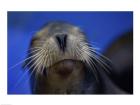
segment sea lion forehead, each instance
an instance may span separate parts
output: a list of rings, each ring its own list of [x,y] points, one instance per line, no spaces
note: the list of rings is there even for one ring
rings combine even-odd
[[[48,26],[49,28],[49,32],[50,34],[61,33],[69,33],[73,32],[71,31],[75,26],[71,24],[64,22],[54,22],[52,24],[51,22]]]

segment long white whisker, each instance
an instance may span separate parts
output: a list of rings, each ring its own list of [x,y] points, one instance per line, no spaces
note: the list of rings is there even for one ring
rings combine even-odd
[[[98,81],[98,79],[96,69],[96,67],[95,69],[96,65],[92,60],[90,56],[90,55],[87,50],[81,49],[81,52],[83,52],[87,54],[88,56],[88,60],[86,56],[86,58],[83,56],[85,60],[91,69],[92,67],[93,67],[94,70],[90,69],[92,70],[92,71],[95,75],[96,80]]]
[[[96,54],[94,57],[97,59],[110,69],[112,68],[108,65],[106,65],[108,64],[104,62],[106,61],[104,61],[100,58],[96,57]]]
[[[111,62],[108,58],[104,56],[100,53],[95,50],[95,49],[91,47],[87,47],[90,49],[85,49],[99,55],[100,58],[102,63],[105,63],[103,64],[110,68],[109,65],[107,65],[104,61],[104,60],[105,59],[106,60],[110,62],[111,64]],[[86,46],[85,48],[87,48]],[[104,59],[101,59],[103,58],[104,58]],[[83,45],[84,47],[84,44]],[[92,55],[92,54],[91,53],[91,55]],[[96,56],[96,58],[97,58],[97,57]]]
[[[35,65],[35,61],[34,64],[32,66],[32,67],[31,67],[27,70],[25,72],[22,76],[17,82],[15,86],[16,88],[18,85],[21,81],[25,75],[26,74],[27,74],[29,70]],[[40,56],[42,55],[38,56],[39,59]],[[37,58],[37,60],[36,63],[38,60]]]
[[[110,69],[110,67],[107,64],[100,60],[98,57],[94,56],[94,58],[104,68],[104,70],[106,70],[109,73],[109,70],[105,66],[107,66]],[[103,64],[105,64],[103,65]],[[104,66],[104,65],[106,65]]]
[[[35,54],[19,62],[13,66],[9,68],[9,70],[14,68],[20,64],[36,56],[38,54]]]
[[[108,58],[106,57],[102,54],[101,53],[96,51],[96,49],[90,46],[89,45],[89,49],[103,58],[111,63],[112,61]]]
[[[33,64],[36,66],[33,67],[33,69],[29,75],[29,78],[24,82],[26,83],[30,78],[31,80],[31,77],[35,71],[37,67],[39,64],[36,65],[37,64]],[[35,74],[35,78],[36,80],[36,76]]]
[[[36,72],[42,74],[42,72],[44,68],[43,69],[44,58],[46,54],[43,55],[43,53],[40,59],[40,63],[38,68]],[[41,68],[42,66],[42,70]]]
[[[102,56],[104,55],[100,54],[100,55],[97,54],[97,55],[96,54],[96,51],[94,51],[95,55],[94,53],[95,56],[93,56],[97,59],[107,67],[111,70],[111,66],[106,63],[106,61],[112,64],[112,63],[108,58],[104,58],[103,60]],[[92,48],[91,50],[90,48],[91,52],[93,52]],[[96,56],[99,55],[97,56],[99,56],[99,58]]]
[[[35,68],[39,68],[38,65],[41,65],[41,58],[39,58],[43,56],[40,55],[36,61],[35,63],[34,61],[34,65],[33,63],[32,67],[29,68],[29,70],[33,67],[33,69],[29,75],[29,77],[25,82],[29,80],[33,74],[35,72],[35,78],[37,78],[37,70],[36,73],[35,70],[37,69]],[[43,52],[42,51],[42,53],[43,53]]]
[[[42,47],[34,47],[30,48],[26,51],[35,50],[33,49],[38,49],[42,50]]]
[[[39,52],[40,50],[41,49],[37,49],[33,50],[29,52],[28,51],[28,55],[34,53],[35,52]]]
[[[113,62],[108,58],[101,54],[101,53],[94,51],[94,52],[103,58],[111,63]]]
[[[88,50],[86,51],[87,55],[88,55],[93,58],[94,60],[96,60],[106,71],[109,72],[109,70],[106,67],[108,67],[110,69],[112,68],[103,61],[99,59],[98,57],[96,57],[96,55],[93,54],[90,54],[91,51],[94,51],[92,49],[89,48],[89,49],[85,49],[85,50]],[[88,51],[89,53],[87,53]],[[104,65],[106,65],[104,66]],[[89,51],[90,51],[90,52]],[[94,56],[93,55],[94,55]],[[106,66],[106,67],[105,66]]]
[[[40,52],[36,53],[36,56],[31,59],[24,67],[25,68],[30,64],[36,59],[40,56],[41,56],[44,51],[38,51]]]

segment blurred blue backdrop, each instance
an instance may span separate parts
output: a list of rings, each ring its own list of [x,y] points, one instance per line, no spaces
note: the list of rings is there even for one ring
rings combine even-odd
[[[56,20],[66,21],[75,25],[81,28],[86,34],[89,41],[90,42],[96,42],[95,46],[99,47],[101,52],[103,52],[109,43],[114,39],[118,37],[123,33],[133,29],[133,12],[8,12],[8,90],[8,94],[30,94],[31,92],[30,86],[29,77],[28,73],[23,70],[22,67],[22,63],[21,63],[14,67],[12,66],[14,65],[26,58],[27,52],[29,45],[31,39],[34,34],[41,26],[50,21],[58,21]]]

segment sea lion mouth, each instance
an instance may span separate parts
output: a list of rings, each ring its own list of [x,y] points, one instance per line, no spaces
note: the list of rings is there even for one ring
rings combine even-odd
[[[69,59],[66,59],[62,60],[54,64],[50,67],[49,68],[49,72],[52,71],[50,72],[54,72],[62,78],[66,78],[69,77],[70,73],[71,75],[72,73],[75,69],[75,67],[77,67],[80,63],[81,65],[81,61]]]
[[[64,66],[69,66],[69,67],[73,65],[71,65],[72,63],[81,62],[80,60],[70,59],[64,59],[62,60],[61,60],[55,63],[49,67],[47,68],[51,68],[55,66],[55,65],[59,65],[60,64]]]

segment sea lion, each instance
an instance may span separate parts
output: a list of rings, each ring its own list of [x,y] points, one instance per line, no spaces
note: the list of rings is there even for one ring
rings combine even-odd
[[[124,33],[119,37],[114,40],[113,40],[104,53],[105,56],[109,58],[112,62],[113,66],[112,74],[112,78],[117,85],[121,88],[129,93],[133,94],[133,30],[131,30],[129,31]]]
[[[34,84],[32,85],[32,89],[33,93],[38,94],[105,94],[122,94],[127,93],[121,89],[115,84],[113,82],[107,72],[109,72],[109,68],[111,70],[110,63],[105,57],[95,51],[97,50],[91,46],[90,45],[86,39],[86,34],[77,27],[69,23],[60,21],[56,21],[58,22],[51,22],[41,28],[35,35],[32,39],[30,45],[27,59],[28,59],[25,63],[25,69],[27,66],[30,71],[32,76],[34,76]]]

